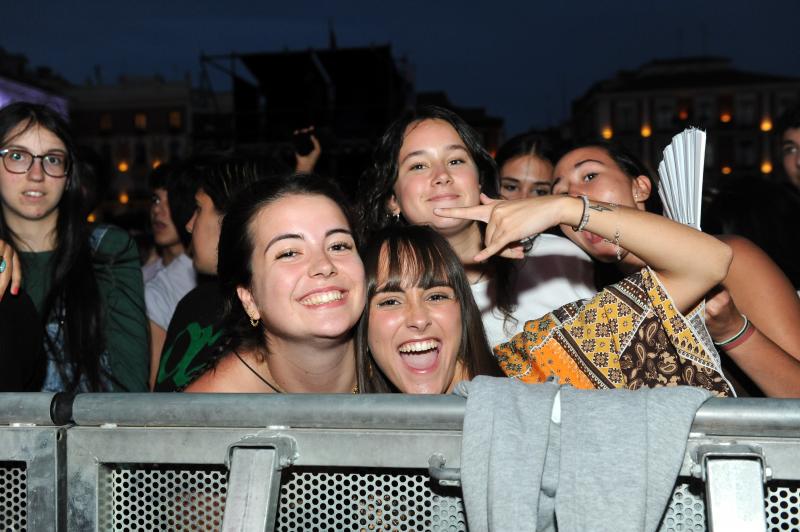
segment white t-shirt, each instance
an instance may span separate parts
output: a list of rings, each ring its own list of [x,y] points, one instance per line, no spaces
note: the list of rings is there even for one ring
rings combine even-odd
[[[568,303],[592,297],[596,294],[593,277],[594,268],[591,258],[582,250],[568,239],[548,234],[541,234],[536,239],[526,258],[517,263],[517,280],[512,294],[516,294],[515,309],[512,315],[517,322],[509,320],[504,329],[503,315],[488,293],[489,280],[471,285],[474,298],[481,313],[484,326],[490,347],[503,343],[522,330],[527,321],[538,318]]]
[[[173,314],[178,303],[187,293],[195,287],[197,283],[195,270],[191,259],[185,254],[181,254],[154,276],[150,281],[145,284],[145,300],[148,318],[166,331]]]
[[[156,274],[160,271],[165,267],[161,258],[159,257],[154,260],[142,266],[143,281],[145,284],[154,278]]]

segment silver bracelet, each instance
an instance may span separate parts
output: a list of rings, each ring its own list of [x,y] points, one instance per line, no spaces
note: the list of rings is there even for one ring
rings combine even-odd
[[[534,242],[539,235],[540,234],[536,233],[532,235],[522,239],[518,242],[523,246],[523,250],[526,254],[533,248]]]
[[[588,223],[590,215],[588,207],[589,205],[589,200],[587,195],[578,196],[583,200],[583,210],[581,219],[578,227],[572,226],[573,231],[578,232],[582,232]]]

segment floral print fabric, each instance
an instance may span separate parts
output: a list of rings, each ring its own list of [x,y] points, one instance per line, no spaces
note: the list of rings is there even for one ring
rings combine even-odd
[[[583,389],[606,389],[688,385],[704,388],[718,396],[732,396],[730,385],[722,375],[717,354],[709,351],[698,338],[684,316],[679,313],[655,274],[650,269],[645,269],[605,289],[591,299],[567,304],[541,318],[527,322],[523,330],[508,342],[495,347],[494,351],[500,365],[507,376],[527,382],[542,382],[552,375],[557,376],[561,382]]]

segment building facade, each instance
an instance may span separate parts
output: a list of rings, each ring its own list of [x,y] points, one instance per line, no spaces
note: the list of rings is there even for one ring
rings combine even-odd
[[[585,94],[573,103],[570,130],[575,139],[602,138],[616,141],[636,153],[655,170],[662,157],[662,153],[672,136],[693,125],[707,132],[705,181],[713,186],[728,175],[747,176],[770,176],[780,170],[774,124],[781,114],[800,101],[800,78],[755,73],[735,69],[727,59],[702,57],[653,61],[633,71],[621,71],[615,77],[595,83]]]
[[[145,196],[148,190],[147,177],[151,170],[163,162],[184,157],[190,146],[190,133],[192,129],[193,92],[189,80],[177,81],[166,81],[158,77],[140,78],[123,78],[113,85],[93,84],[71,87],[67,92],[71,105],[70,118],[80,143],[93,149],[107,166],[106,171],[109,176],[109,193],[120,198],[121,203],[126,203],[125,198],[135,196]]]

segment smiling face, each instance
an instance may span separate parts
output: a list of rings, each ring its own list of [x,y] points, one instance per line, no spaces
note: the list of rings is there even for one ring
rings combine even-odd
[[[387,248],[384,244],[380,257],[375,292],[368,304],[368,345],[373,358],[385,376],[403,393],[441,394],[449,392],[463,373],[458,354],[462,340],[461,307],[454,290],[441,275],[419,272],[420,266],[413,263],[413,252],[406,251],[402,259],[401,272],[390,272],[389,261]]]
[[[263,207],[250,223],[249,231],[253,244],[253,254],[251,258],[252,279],[250,287],[239,287],[238,294],[249,317],[262,320],[268,344],[277,340],[297,342],[340,340],[350,338],[352,330],[364,308],[365,293],[363,264],[357,251],[349,223],[341,209],[329,198],[319,195],[294,195],[285,196]]]
[[[586,147],[576,149],[566,154],[557,164],[554,171],[555,178],[553,194],[567,194],[573,196],[585,195],[592,200],[646,210],[644,203],[651,193],[651,181],[645,176],[630,177],[621,169],[605,149],[598,147]],[[562,226],[563,233],[596,259],[605,262],[617,262],[616,245],[588,231],[575,232],[568,226]]]
[[[457,234],[475,222],[435,216],[433,208],[472,206],[479,204],[480,189],[478,169],[465,144],[455,129],[447,121],[436,119],[427,119],[409,124],[398,157],[398,175],[394,187],[394,193],[387,206],[391,213],[401,214],[408,223],[415,225],[429,225],[445,236]]]
[[[64,192],[69,177],[51,177],[42,170],[42,159],[36,157],[29,171],[20,174],[9,172],[4,164],[0,164],[0,199],[2,206],[4,219],[12,229],[19,231],[23,225],[32,222],[46,226],[45,231],[52,231],[55,227],[58,215],[58,205]],[[17,148],[28,152],[33,155],[49,155],[66,160],[68,154],[64,143],[54,133],[36,124],[25,130],[27,123],[21,123],[14,128],[8,136],[8,140],[2,144],[1,149],[12,149]],[[12,152],[5,157],[13,157]]]
[[[789,128],[784,133],[782,139],[782,158],[785,171],[790,180],[796,187],[800,187],[800,128]]]
[[[553,165],[549,161],[533,155],[522,155],[508,160],[500,169],[500,194],[503,199],[511,200],[546,195],[550,194],[553,177]]]

